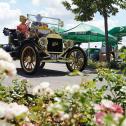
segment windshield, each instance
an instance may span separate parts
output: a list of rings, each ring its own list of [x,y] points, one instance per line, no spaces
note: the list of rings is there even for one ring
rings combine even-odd
[[[35,22],[39,23],[43,23],[48,25],[49,28],[50,26],[50,28],[55,26],[56,27],[58,28],[59,26],[59,24],[61,20],[57,18],[47,17],[43,16],[39,14],[35,15],[29,14],[27,14],[28,20],[33,23],[34,22],[35,24]]]

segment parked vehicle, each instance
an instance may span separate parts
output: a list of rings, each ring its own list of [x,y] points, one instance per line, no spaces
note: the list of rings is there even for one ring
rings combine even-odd
[[[14,59],[20,60],[21,66],[24,72],[28,74],[32,74],[36,72],[40,66],[42,69],[46,63],[53,62],[62,62],[66,63],[66,65],[69,71],[77,70],[82,71],[83,71],[86,66],[87,62],[87,57],[85,53],[80,47],[76,46],[76,43],[75,43],[71,41],[63,41],[61,35],[52,30],[48,27],[50,24],[59,26],[59,24],[62,24],[61,20],[56,18],[47,17],[41,16],[43,20],[44,18],[54,20],[58,22],[57,24],[50,23],[40,22],[42,24],[46,24],[46,27],[40,26],[35,26],[35,21],[30,17],[34,17],[37,15],[32,15],[28,14],[27,17],[31,23],[30,22],[29,31],[29,37],[24,39],[22,36],[23,35],[16,30],[17,29],[12,29],[4,28],[3,33],[7,36],[9,36],[9,44],[3,46],[4,49],[9,52]]]
[[[99,61],[100,48],[99,50],[99,48],[88,48],[90,49],[86,49],[86,53],[88,57],[89,58],[94,61]]]

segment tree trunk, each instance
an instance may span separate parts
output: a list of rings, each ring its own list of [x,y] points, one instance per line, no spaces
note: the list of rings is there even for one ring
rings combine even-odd
[[[105,13],[104,16],[104,21],[105,31],[105,35],[106,49],[106,59],[109,64],[110,60],[109,50],[108,37],[108,20],[107,13]]]

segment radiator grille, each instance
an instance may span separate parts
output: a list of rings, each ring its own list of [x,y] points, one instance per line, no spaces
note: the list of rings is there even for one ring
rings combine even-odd
[[[62,52],[63,50],[63,44],[62,39],[60,39],[48,38],[48,42],[47,49],[49,52]]]

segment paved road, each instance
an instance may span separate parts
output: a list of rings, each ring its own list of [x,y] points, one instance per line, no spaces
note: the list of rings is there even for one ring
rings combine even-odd
[[[80,84],[83,80],[89,80],[95,77],[96,75],[94,71],[87,69],[82,72],[85,73],[85,76],[82,77],[78,76],[68,76],[69,72],[67,69],[65,64],[59,63],[47,63],[44,68],[45,69],[39,69],[39,71],[33,75],[28,75],[24,74],[20,66],[20,65],[19,61],[15,61],[14,64],[15,64],[17,68],[17,72],[19,79],[20,77],[27,78],[30,82],[32,86],[34,86],[38,84],[40,84],[40,83],[45,81],[50,83],[50,87],[53,89],[57,89],[65,86],[68,85]],[[6,79],[4,83],[6,83],[6,85],[10,85],[11,83],[11,81],[9,77],[8,79]]]

